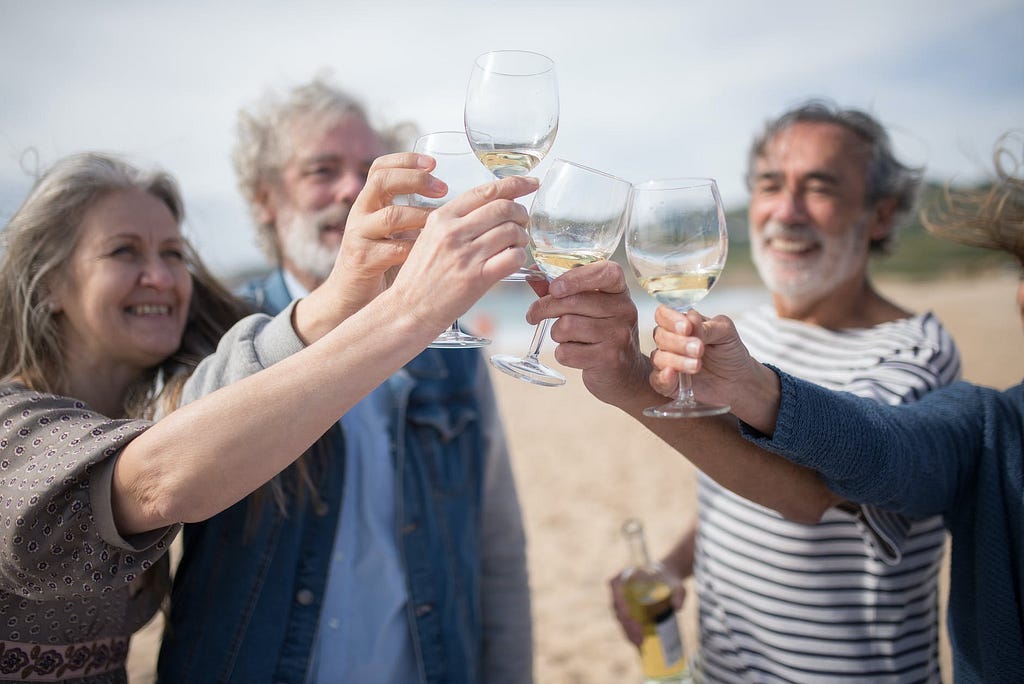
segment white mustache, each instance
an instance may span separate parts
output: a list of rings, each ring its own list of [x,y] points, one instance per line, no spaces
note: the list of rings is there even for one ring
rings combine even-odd
[[[799,225],[790,225],[774,220],[770,220],[763,227],[761,231],[761,238],[762,242],[774,239],[783,239],[797,241],[817,241],[818,237],[816,232],[812,227],[803,224]]]
[[[328,207],[315,213],[312,218],[314,224],[319,230],[323,230],[339,226],[343,228],[347,222],[350,209],[347,205],[337,205]]]

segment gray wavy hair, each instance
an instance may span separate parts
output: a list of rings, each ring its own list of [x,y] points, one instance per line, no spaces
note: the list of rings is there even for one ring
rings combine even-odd
[[[753,141],[748,155],[746,181],[748,190],[753,189],[756,161],[764,156],[767,145],[781,132],[798,123],[815,122],[836,124],[849,130],[870,147],[870,155],[867,171],[865,206],[871,206],[884,197],[896,199],[893,227],[885,237],[871,241],[870,250],[874,253],[886,253],[891,250],[892,236],[896,228],[912,214],[916,206],[923,178],[923,169],[906,165],[896,158],[889,135],[883,125],[868,113],[857,109],[843,108],[824,100],[810,100],[767,122],[761,134]]]
[[[31,388],[50,393],[66,393],[65,364],[57,321],[50,307],[51,290],[66,273],[67,265],[78,243],[80,225],[87,212],[99,200],[115,191],[142,190],[165,204],[180,227],[184,217],[184,205],[177,182],[168,173],[155,169],[141,169],[112,154],[87,152],[64,157],[52,165],[38,180],[0,235],[0,329],[0,380],[7,381],[17,376]],[[153,379],[161,372],[166,379],[182,371],[189,372],[202,357],[212,352],[224,331],[245,312],[245,306],[210,274],[188,241],[184,241],[185,261],[194,283],[186,326],[179,349],[140,381],[126,400],[126,414],[139,415],[151,411]]]
[[[279,184],[282,170],[293,152],[292,127],[300,121],[305,125],[327,127],[349,116],[356,116],[371,124],[363,104],[353,96],[330,83],[325,75],[319,75],[309,82],[298,85],[283,94],[269,91],[252,108],[240,110],[237,123],[237,139],[232,156],[239,189],[246,201],[257,228],[257,242],[268,258],[278,262],[280,255],[273,226],[260,221],[257,200],[262,188]],[[402,149],[415,134],[415,128],[409,123],[401,123],[388,128],[374,128],[386,153]]]

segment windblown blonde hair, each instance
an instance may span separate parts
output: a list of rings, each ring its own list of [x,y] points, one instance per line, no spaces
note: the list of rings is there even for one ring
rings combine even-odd
[[[922,221],[930,233],[967,245],[1004,251],[1014,256],[1024,270],[1024,131],[1009,131],[997,141],[993,159],[995,179],[986,189],[953,189],[947,186],[939,203],[922,211]]]

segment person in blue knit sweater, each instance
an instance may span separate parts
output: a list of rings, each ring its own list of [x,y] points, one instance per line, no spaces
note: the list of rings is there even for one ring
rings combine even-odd
[[[702,400],[728,403],[741,422],[740,431],[749,442],[818,474],[829,491],[853,501],[872,504],[911,516],[942,515],[952,538],[948,623],[956,682],[1024,682],[1024,382],[1004,391],[958,382],[905,406],[887,406],[806,383],[751,358],[730,319],[721,316],[706,320],[695,311],[683,316],[663,306],[657,310],[651,386],[667,396],[675,390],[677,371],[693,373],[695,391]],[[1007,136],[995,152],[997,180],[988,191],[950,191],[942,208],[923,218],[930,231],[962,243],[1007,251],[1024,267],[1024,139]],[[1024,320],[1024,278],[1016,298]]]

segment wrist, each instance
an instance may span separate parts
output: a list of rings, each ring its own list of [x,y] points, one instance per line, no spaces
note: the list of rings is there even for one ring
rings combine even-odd
[[[769,437],[773,434],[781,400],[781,387],[779,377],[772,369],[752,359],[752,364],[749,381],[744,384],[742,393],[733,404],[732,413],[752,427]]]

